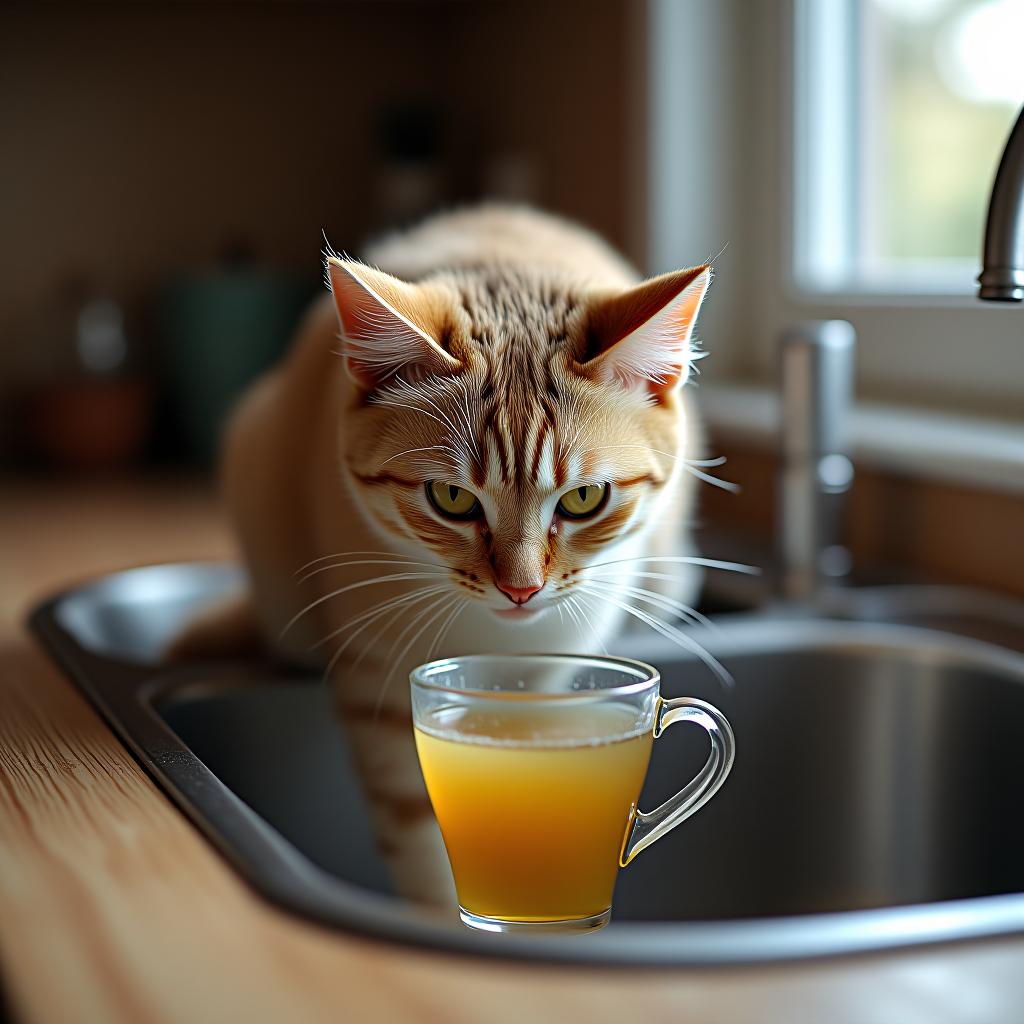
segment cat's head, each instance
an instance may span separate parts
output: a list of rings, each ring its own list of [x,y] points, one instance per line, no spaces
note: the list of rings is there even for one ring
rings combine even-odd
[[[413,285],[354,262],[331,258],[327,266],[341,326],[341,356],[356,387],[341,428],[342,457],[368,520],[396,546],[437,569],[457,592],[507,618],[526,619],[570,596],[584,569],[615,558],[615,546],[657,525],[655,511],[678,472],[688,427],[678,394],[696,358],[690,335],[711,276],[704,266],[662,276],[633,287],[612,291],[557,284],[539,273],[498,269],[442,274]]]

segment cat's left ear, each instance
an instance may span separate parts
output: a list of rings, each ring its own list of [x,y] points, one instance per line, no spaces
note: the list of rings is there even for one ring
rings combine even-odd
[[[447,305],[445,296],[436,286],[411,284],[358,262],[330,257],[326,264],[341,330],[342,353],[348,373],[359,387],[371,391],[401,371],[405,379],[450,372],[461,364],[435,340],[443,336]]]
[[[621,294],[598,298],[592,303],[588,323],[588,348],[580,369],[586,375],[596,379],[618,382],[629,388],[643,386],[656,395],[679,388],[688,378],[692,362],[701,355],[693,350],[692,331],[711,279],[710,266],[700,266],[654,278]]]

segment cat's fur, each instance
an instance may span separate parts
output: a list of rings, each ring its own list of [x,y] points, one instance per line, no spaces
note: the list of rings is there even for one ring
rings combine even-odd
[[[691,330],[708,284],[709,269],[700,267],[640,283],[638,275],[603,242],[577,226],[527,209],[486,206],[438,216],[369,250],[366,264],[331,257],[327,269],[332,292],[309,313],[285,361],[255,386],[232,420],[223,460],[223,488],[251,576],[251,603],[263,635],[294,658],[332,660],[330,675],[374,813],[381,846],[406,894],[448,899],[450,879],[422,787],[411,737],[407,676],[411,667],[431,656],[504,651],[597,651],[611,647],[629,602],[661,618],[667,609],[611,586],[645,586],[642,569],[675,577],[646,585],[670,599],[690,600],[695,584],[691,571],[678,564],[618,563],[642,555],[687,553],[692,480],[682,462],[698,450],[698,430],[682,389],[693,357]],[[428,502],[423,485],[431,479],[459,482],[479,497],[485,516],[470,522],[447,522]],[[559,495],[575,485],[612,481],[609,503],[593,521],[569,521],[554,514]],[[229,623],[238,635],[243,617],[237,609],[196,626],[181,648],[208,646]],[[511,588],[544,587],[520,610],[496,584]],[[369,607],[409,594],[369,616]],[[408,577],[370,584],[377,576]]]

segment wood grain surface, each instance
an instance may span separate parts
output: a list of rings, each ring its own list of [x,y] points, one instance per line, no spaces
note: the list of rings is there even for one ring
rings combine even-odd
[[[1024,942],[1004,941],[781,967],[723,970],[598,970],[508,965],[404,949],[327,931],[278,912],[254,894],[163,796],[87,704],[25,636],[20,619],[27,604],[74,579],[134,563],[230,554],[231,547],[213,501],[196,486],[160,483],[5,487],[0,508],[0,954],[0,967],[15,1020],[36,1024],[185,1022],[492,1021],[762,1021],[894,1023],[1019,1020],[1024,998]]]

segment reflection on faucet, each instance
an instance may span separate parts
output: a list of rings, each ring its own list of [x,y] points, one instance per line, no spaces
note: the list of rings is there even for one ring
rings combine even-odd
[[[1021,302],[1024,298],[1024,109],[1023,107],[1006,144],[996,175],[990,200],[983,251],[983,267],[979,279],[979,298],[983,300]]]
[[[841,539],[844,495],[853,482],[853,466],[847,454],[848,438],[847,422],[853,387],[855,331],[846,320],[803,322],[784,333],[780,345],[780,398],[781,412],[779,506],[781,585],[784,597],[813,604],[826,582],[848,574],[851,558]]]

